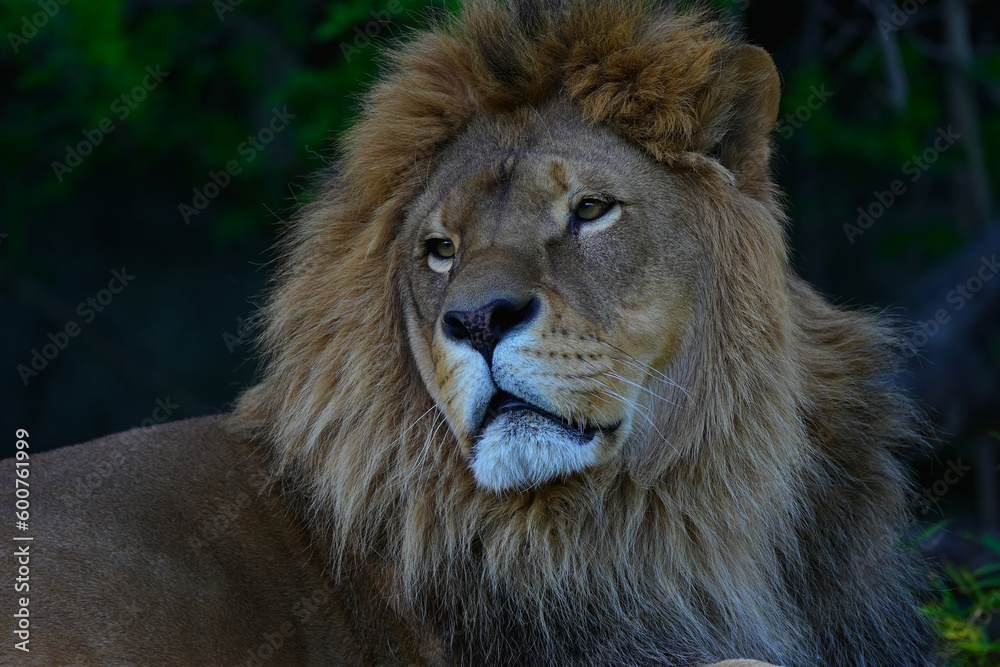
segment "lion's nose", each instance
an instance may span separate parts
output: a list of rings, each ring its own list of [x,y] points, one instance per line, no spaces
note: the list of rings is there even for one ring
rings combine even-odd
[[[539,309],[538,298],[530,298],[519,302],[504,298],[495,300],[479,309],[469,311],[451,310],[445,313],[442,320],[442,327],[445,335],[453,341],[466,341],[485,358],[491,367],[494,349],[506,334],[520,325],[530,322],[536,315]]]

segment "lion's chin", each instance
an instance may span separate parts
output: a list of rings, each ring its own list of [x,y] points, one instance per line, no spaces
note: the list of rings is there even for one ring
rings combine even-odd
[[[482,486],[494,492],[523,490],[580,471],[596,462],[600,443],[608,435],[601,429],[588,429],[584,431],[572,429],[530,409],[518,409],[501,413],[487,424],[473,448],[471,466],[477,482]]]

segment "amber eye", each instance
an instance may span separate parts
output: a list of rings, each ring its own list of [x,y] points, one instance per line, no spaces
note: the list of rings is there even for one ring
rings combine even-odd
[[[430,254],[439,259],[450,259],[455,256],[456,250],[454,242],[448,239],[432,239],[428,241],[428,246]]]
[[[581,221],[590,221],[595,220],[603,215],[612,207],[613,203],[605,200],[594,198],[584,198],[577,206],[575,213],[577,219]]]
[[[429,267],[434,271],[440,273],[447,273],[452,270],[457,252],[457,248],[455,242],[446,238],[431,238],[425,242],[427,253],[427,262]]]

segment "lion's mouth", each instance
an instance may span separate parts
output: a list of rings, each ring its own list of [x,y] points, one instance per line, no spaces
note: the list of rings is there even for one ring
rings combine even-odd
[[[563,418],[525,401],[503,390],[497,392],[489,402],[483,422],[479,428],[480,434],[495,420],[502,414],[519,411],[529,411],[541,416],[571,432],[585,441],[591,441],[600,431],[612,431],[617,428],[618,424],[608,427],[603,427],[593,424],[574,424]]]

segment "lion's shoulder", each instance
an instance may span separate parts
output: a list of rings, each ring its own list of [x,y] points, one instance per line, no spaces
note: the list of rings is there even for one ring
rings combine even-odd
[[[33,651],[25,656],[41,664],[86,659],[142,664],[230,664],[273,653],[289,663],[301,664],[318,653],[354,665],[363,657],[348,620],[357,613],[341,589],[325,576],[324,563],[277,493],[266,485],[265,464],[252,444],[228,433],[224,416],[195,419],[129,431],[29,458],[30,536],[34,539],[3,547],[5,562],[11,562],[13,548],[27,549],[28,586],[16,592],[13,580],[3,583],[11,609],[21,596],[29,599]],[[3,466],[4,488],[14,489],[13,466]]]
[[[209,537],[210,512],[221,512],[228,502],[250,506],[242,498],[259,494],[267,478],[252,446],[228,434],[223,416],[193,419],[118,433],[83,444],[58,449],[31,458],[31,479],[53,491],[39,489],[32,494],[33,524],[40,533],[37,539],[52,538],[67,546],[103,545],[105,538],[131,526],[156,525],[156,531],[136,532],[132,539],[159,549],[166,555],[198,547],[198,537]],[[162,544],[181,534],[192,533],[182,543]],[[49,516],[60,520],[47,522]]]

